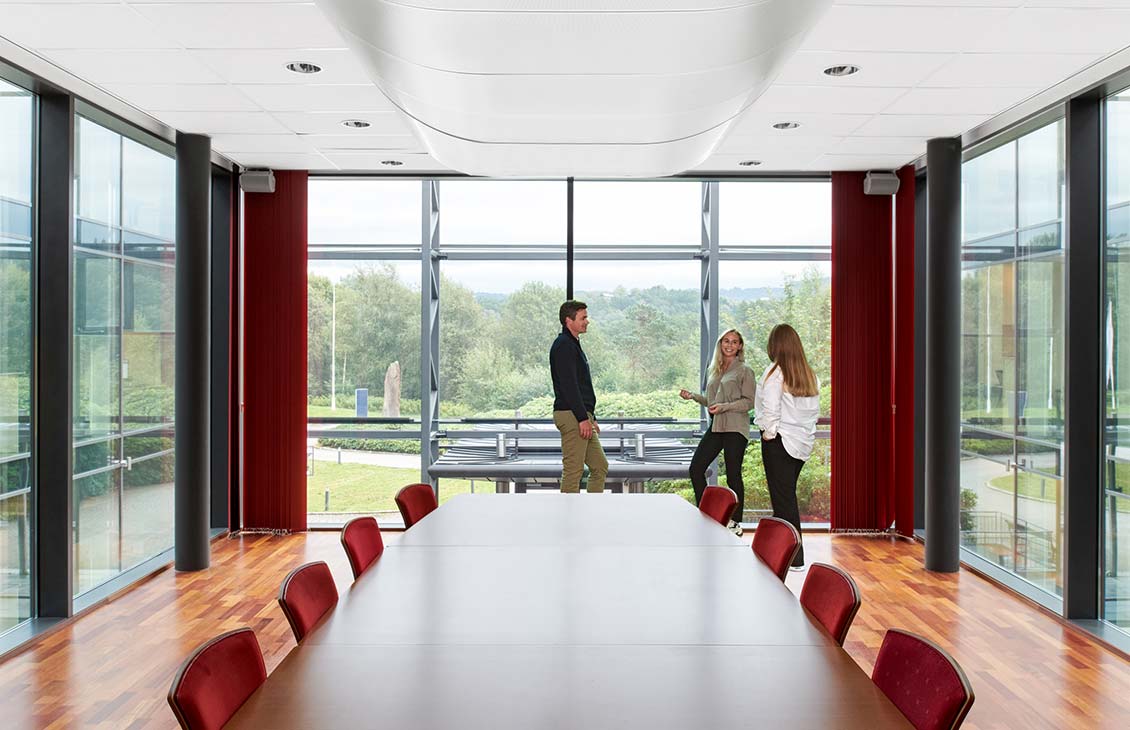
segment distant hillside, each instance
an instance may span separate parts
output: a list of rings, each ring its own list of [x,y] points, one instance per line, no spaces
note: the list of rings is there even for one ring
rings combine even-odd
[[[754,301],[766,298],[776,298],[782,295],[783,289],[779,287],[754,287],[750,288],[732,288],[722,289],[720,292],[722,299],[733,301]]]

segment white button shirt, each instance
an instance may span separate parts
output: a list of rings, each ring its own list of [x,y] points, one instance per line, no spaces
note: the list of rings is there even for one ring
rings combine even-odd
[[[783,373],[779,368],[770,373],[773,368],[771,363],[760,379],[755,398],[755,423],[760,429],[764,438],[771,440],[780,434],[784,448],[790,456],[803,461],[809,458],[814,447],[816,426],[820,411],[819,396],[797,397],[784,390]]]

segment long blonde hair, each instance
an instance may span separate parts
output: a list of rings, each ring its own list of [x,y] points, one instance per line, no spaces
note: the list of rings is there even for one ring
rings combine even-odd
[[[722,339],[731,333],[737,336],[741,346],[735,356],[735,360],[744,363],[744,339],[739,331],[735,328],[730,328],[721,333],[717,340],[713,360],[709,369],[710,378],[713,379],[721,376],[723,372],[723,357],[721,349]]]
[[[808,397],[818,395],[818,385],[816,377],[807,360],[802,343],[796,331],[789,324],[778,324],[770,333],[767,348],[768,357],[774,363],[767,377],[780,367],[782,373],[786,391],[797,397]]]

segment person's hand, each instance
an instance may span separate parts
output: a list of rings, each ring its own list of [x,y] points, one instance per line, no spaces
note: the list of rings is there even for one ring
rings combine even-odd
[[[581,437],[586,440],[591,439],[593,432],[593,425],[591,421],[586,419],[585,421],[580,422],[579,429]]]
[[[685,389],[680,389],[679,395],[682,399],[687,400],[691,399],[691,395],[689,391]]]
[[[707,410],[711,415],[715,415],[721,411],[720,406],[716,404],[708,407]]]
[[[599,434],[601,431],[600,427],[595,418],[594,417],[590,419],[594,433]]]

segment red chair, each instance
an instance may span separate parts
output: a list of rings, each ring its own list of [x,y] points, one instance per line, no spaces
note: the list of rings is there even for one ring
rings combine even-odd
[[[364,571],[382,555],[384,549],[383,540],[376,519],[370,516],[365,516],[352,519],[344,525],[341,535],[341,542],[349,560],[354,578],[358,578]]]
[[[727,487],[719,486],[707,486],[703,494],[699,504],[700,511],[723,526],[728,526],[731,517],[737,506],[737,498],[735,493]]]
[[[319,561],[303,565],[290,572],[281,585],[278,597],[278,601],[291,627],[297,642],[301,642],[304,637],[337,602],[338,595],[332,575],[326,563]]]
[[[783,581],[800,546],[800,536],[795,527],[785,520],[773,517],[761,517],[757,525],[752,545],[753,552],[764,563]]]
[[[439,507],[434,490],[430,484],[419,483],[406,486],[396,494],[395,501],[403,518],[406,530]]]
[[[168,694],[168,701],[181,727],[185,730],[220,730],[244,703],[267,678],[263,655],[252,628],[242,628],[219,635],[194,650],[178,670]]]
[[[843,646],[847,634],[861,604],[861,596],[855,582],[847,573],[836,567],[821,563],[813,563],[809,569],[800,596],[800,603],[836,641],[838,645]]]
[[[960,666],[945,650],[923,637],[897,629],[890,629],[886,633],[874,666],[872,680],[912,724],[918,730],[952,730],[961,726],[975,699],[972,688]]]

